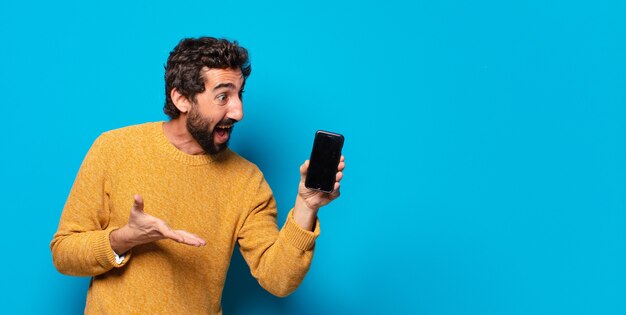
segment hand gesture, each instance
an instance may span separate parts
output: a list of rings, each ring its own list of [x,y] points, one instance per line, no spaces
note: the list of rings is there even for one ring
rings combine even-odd
[[[134,195],[134,203],[130,213],[129,222],[121,228],[112,232],[110,235],[111,246],[116,253],[122,254],[135,246],[152,242],[164,239],[170,239],[183,244],[194,246],[205,246],[207,242],[198,236],[183,230],[173,230],[162,220],[144,212],[144,203],[141,195]]]

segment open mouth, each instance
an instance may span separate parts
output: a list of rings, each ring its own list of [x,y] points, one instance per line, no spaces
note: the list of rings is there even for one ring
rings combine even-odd
[[[229,124],[227,125],[220,125],[215,127],[215,132],[221,137],[228,135],[231,131],[233,127],[233,124]]]

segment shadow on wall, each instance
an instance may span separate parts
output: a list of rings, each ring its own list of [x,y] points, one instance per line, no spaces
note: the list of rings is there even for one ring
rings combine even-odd
[[[247,264],[240,253],[239,247],[235,246],[227,276],[222,297],[223,314],[290,314],[290,298],[279,298],[271,294],[261,287],[257,280],[253,277]],[[234,151],[259,166],[266,178],[277,176],[280,172],[280,164],[276,161],[280,153],[280,149],[272,138],[265,135],[280,135],[279,128],[272,123],[266,115],[256,115],[248,119],[249,127],[238,130],[234,138],[235,146]],[[282,227],[281,222],[287,214],[279,215],[278,227]]]
[[[236,246],[231,260],[231,264],[228,272],[222,298],[222,306],[224,314],[288,314],[289,305],[289,298],[279,298],[271,294],[262,288],[251,274],[248,266],[239,251],[239,247]]]
[[[83,314],[85,307],[87,291],[91,281],[91,277],[78,277],[62,275],[55,270],[51,270],[50,274],[54,273],[55,280],[48,282],[55,285],[54,287],[47,288],[49,294],[46,298],[50,299],[49,304],[43,305],[40,303],[34,303],[33,307],[35,308],[33,313],[61,314]],[[24,312],[23,308],[21,311],[16,311],[15,314]],[[12,314],[11,309],[5,314]]]

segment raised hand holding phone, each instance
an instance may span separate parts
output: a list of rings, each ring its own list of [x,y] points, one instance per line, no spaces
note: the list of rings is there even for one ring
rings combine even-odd
[[[305,185],[308,188],[330,193],[334,191],[335,177],[340,162],[341,152],[345,138],[340,134],[319,130],[316,133],[309,164],[307,170]]]
[[[317,131],[315,140],[311,156],[311,160],[306,160],[300,167],[301,178],[298,190],[298,194],[294,210],[294,218],[301,227],[307,230],[312,230],[320,207],[324,206],[340,196],[340,182],[343,177],[343,171],[345,168],[345,158],[341,153],[341,149],[343,145],[343,136],[337,134],[321,131]]]

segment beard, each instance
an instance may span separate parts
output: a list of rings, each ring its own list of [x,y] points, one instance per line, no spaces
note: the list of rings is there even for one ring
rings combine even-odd
[[[227,148],[229,139],[225,143],[217,144],[214,141],[215,128],[210,129],[210,120],[203,117],[197,109],[197,105],[193,104],[186,120],[186,128],[191,135],[203,149],[206,154],[214,155],[221,152]],[[218,123],[216,126],[225,125],[231,125],[238,121],[228,118],[226,118]],[[231,128],[230,134],[232,134],[233,125]]]

